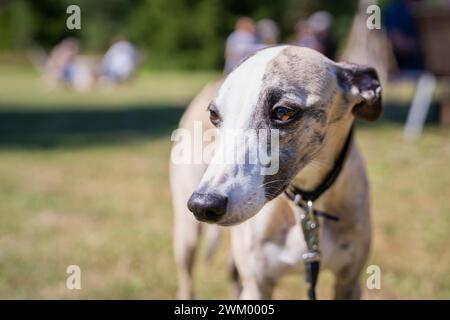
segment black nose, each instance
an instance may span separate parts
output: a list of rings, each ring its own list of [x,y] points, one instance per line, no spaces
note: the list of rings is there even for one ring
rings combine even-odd
[[[218,194],[210,193],[200,193],[194,192],[191,196],[188,202],[188,209],[193,212],[196,218],[201,221],[206,222],[217,222],[225,214],[228,200],[227,197]]]

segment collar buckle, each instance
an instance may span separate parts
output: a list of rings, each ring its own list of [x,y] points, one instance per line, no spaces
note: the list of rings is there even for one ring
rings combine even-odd
[[[307,292],[309,300],[316,300],[316,294],[315,289],[318,279],[321,256],[319,244],[319,221],[315,213],[312,201],[307,201],[302,203],[301,196],[297,195],[295,203],[298,207],[299,217],[299,224],[303,232],[304,239],[306,244],[306,251],[301,255],[305,266],[305,281],[310,285]]]
[[[319,238],[319,221],[314,213],[313,202],[308,200],[306,203],[306,210],[300,216],[300,222],[306,244],[308,250],[302,256],[305,263],[320,261],[320,257]]]

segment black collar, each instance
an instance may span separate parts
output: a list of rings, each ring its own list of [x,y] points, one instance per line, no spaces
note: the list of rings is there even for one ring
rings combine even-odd
[[[351,145],[353,134],[353,124],[352,124],[344,145],[341,150],[339,155],[333,167],[328,173],[316,189],[310,191],[304,190],[291,184],[285,191],[285,193],[290,200],[294,201],[296,195],[300,195],[302,201],[311,201],[313,202],[319,198],[326,190],[330,188],[335,181],[339,175],[342,169],[344,163],[347,157]]]

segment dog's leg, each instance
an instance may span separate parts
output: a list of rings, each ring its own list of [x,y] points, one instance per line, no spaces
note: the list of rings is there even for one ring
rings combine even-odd
[[[232,255],[230,255],[229,262],[229,271],[231,283],[231,294],[233,298],[238,299],[240,296],[242,292],[242,283],[240,277],[239,272],[235,263],[233,259]]]
[[[356,271],[348,269],[344,269],[340,271],[342,272],[337,273],[334,288],[335,294],[334,299],[339,300],[356,300],[360,299],[361,289],[360,291],[359,275],[359,271]]]
[[[352,260],[350,263],[335,271],[335,283],[334,288],[336,300],[356,300],[361,298],[360,279],[359,281],[360,274],[367,260],[368,254],[370,247],[370,227],[366,227],[367,233],[359,233],[351,245],[354,249],[352,256]]]
[[[188,212],[184,212],[184,216],[175,218],[174,249],[174,253],[178,271],[178,282],[177,299],[193,299],[194,297],[192,273],[199,239],[201,231],[201,224],[193,218],[193,216]]]
[[[177,299],[194,299],[193,280],[193,269],[197,250],[202,230],[202,224],[187,210],[186,205],[189,192],[189,188],[184,189],[180,186],[178,189],[174,188],[174,207],[175,211],[174,228],[174,254],[177,267],[178,278]]]
[[[241,294],[240,299],[245,300],[267,300],[272,298],[273,291],[275,286],[275,281],[268,279],[258,279],[254,277],[243,279],[243,289]]]
[[[253,233],[250,226],[249,222],[236,226],[231,229],[231,237],[233,260],[242,285],[242,290],[240,295],[240,299],[260,300],[261,299],[271,299],[275,283],[268,271],[264,262],[265,260],[264,251],[263,247],[254,242],[256,240],[249,237],[247,237]]]
[[[205,165],[182,164],[178,165],[172,163],[170,173],[171,186],[173,197],[173,202],[175,214],[174,221],[174,244],[173,242],[175,260],[177,265],[178,281],[177,298],[182,299],[193,299],[194,295],[192,275],[198,245],[202,229],[202,224],[188,211],[187,204],[190,195],[198,184],[206,168]]]

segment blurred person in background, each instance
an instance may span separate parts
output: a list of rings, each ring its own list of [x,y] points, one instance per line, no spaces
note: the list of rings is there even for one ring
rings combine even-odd
[[[44,71],[44,77],[51,87],[55,87],[61,83],[78,91],[87,91],[93,87],[95,80],[93,69],[89,62],[84,58],[79,55],[80,51],[80,43],[78,39],[74,38],[66,38],[52,50],[45,64]]]
[[[228,37],[226,41],[225,50],[225,64],[224,73],[226,74],[230,73],[235,66],[244,58],[258,50],[260,47],[257,42],[256,31],[256,27],[254,22],[251,18],[247,17],[242,17],[237,20],[235,25],[235,29]]]
[[[265,47],[278,44],[280,31],[278,26],[272,19],[262,19],[255,24],[251,18],[247,17],[243,17],[238,19],[235,25],[235,29],[228,37],[226,41],[225,56],[225,66],[224,73],[227,74],[232,71],[235,66],[242,60],[248,56]]]
[[[44,71],[44,77],[51,86],[57,86],[61,82],[70,85],[74,72],[74,62],[79,53],[80,49],[80,44],[78,39],[74,38],[66,38],[53,48],[45,64]]]
[[[256,24],[256,29],[257,41],[260,45],[267,46],[271,46],[275,45],[279,43],[279,39],[280,31],[278,26],[273,20],[269,19],[261,19]]]
[[[294,44],[299,46],[311,48],[316,50],[322,52],[323,49],[316,36],[313,30],[309,25],[307,21],[308,20],[302,20],[298,21],[295,27],[296,37],[296,39]]]
[[[116,38],[111,46],[107,51],[102,60],[100,68],[100,81],[115,84],[126,81],[131,77],[135,70],[138,62],[138,51],[130,42],[123,38]]]
[[[309,47],[318,51],[325,55],[330,59],[334,59],[336,51],[336,42],[331,32],[331,28],[333,24],[333,17],[328,11],[319,11],[314,13],[306,20],[299,21],[296,26],[296,39],[295,44],[299,46]]]
[[[420,1],[414,0],[391,0],[384,10],[383,22],[387,30],[387,34],[390,41],[400,71],[405,71],[422,70],[424,67],[423,57],[421,51],[418,34],[414,18],[411,11],[411,6]]]

